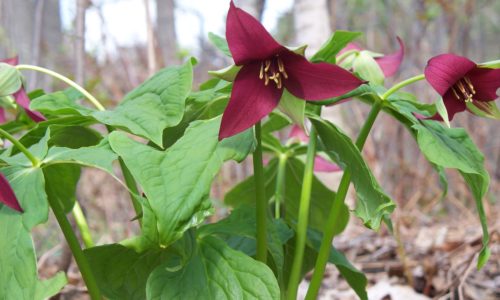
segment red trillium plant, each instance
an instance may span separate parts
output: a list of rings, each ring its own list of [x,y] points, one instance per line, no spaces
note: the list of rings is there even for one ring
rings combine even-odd
[[[349,72],[335,65],[324,63],[311,63],[304,57],[291,51],[277,42],[255,18],[239,8],[231,1],[227,17],[226,30],[226,37],[230,51],[236,65],[242,67],[235,79],[229,103],[224,112],[219,135],[219,140],[232,136],[249,128],[270,113],[278,104],[285,89],[298,98],[310,101],[321,100],[342,95],[356,88],[364,82]]]
[[[432,58],[429,60],[425,69],[425,78],[434,89],[441,95],[448,114],[448,117],[451,122],[456,113],[464,111],[468,109],[468,105],[473,105],[482,110],[487,110],[489,106],[483,104],[493,101],[498,98],[497,91],[500,86],[500,69],[495,69],[483,67],[464,57],[452,54],[443,54]],[[437,114],[431,118],[438,119],[442,119]]]
[[[207,51],[202,57],[223,63],[222,53],[235,61],[230,67],[211,73],[214,77],[193,87],[208,65],[191,58],[181,64],[165,66],[119,99],[106,88],[127,88],[123,82],[102,80],[100,72],[91,76],[99,95],[114,95],[111,108],[103,105],[93,93],[64,75],[41,66],[18,63],[17,58],[0,61],[0,106],[22,112],[15,118],[4,118],[0,111],[0,299],[46,299],[71,295],[84,299],[250,299],[276,300],[317,299],[329,263],[334,267],[360,300],[368,300],[368,278],[342,252],[346,246],[333,239],[341,235],[343,242],[353,236],[345,230],[354,217],[369,230],[390,229],[395,202],[369,166],[387,164],[392,169],[395,188],[407,170],[396,168],[404,153],[394,151],[372,155],[363,150],[374,125],[384,137],[395,137],[394,131],[384,132],[388,124],[399,123],[436,173],[435,190],[419,179],[414,189],[426,190],[426,196],[446,199],[437,188],[440,183],[448,187],[446,176],[453,168],[472,192],[463,194],[467,203],[474,203],[478,218],[473,225],[482,230],[481,243],[470,243],[466,261],[476,261],[479,269],[489,261],[490,232],[483,202],[494,195],[499,180],[484,166],[498,158],[482,153],[465,129],[451,127],[450,122],[423,120],[414,116],[453,118],[457,112],[468,110],[475,115],[495,119],[500,113],[494,103],[500,83],[500,60],[477,64],[461,56],[445,54],[434,57],[417,74],[393,84],[384,79],[398,71],[406,49],[399,38],[399,50],[386,56],[351,45],[362,33],[336,30],[308,60],[301,54],[304,46],[293,52],[277,42],[255,18],[228,1],[226,39],[211,33],[209,38],[222,55]],[[67,275],[36,260],[43,255],[56,262],[53,251],[38,253],[32,235],[54,236],[52,222],[57,222],[78,268],[77,284],[68,285]],[[95,204],[107,201],[106,196],[95,192],[96,200],[82,202],[76,191],[92,191],[111,187],[121,205],[108,207],[119,215],[127,216],[123,239],[98,239],[100,224],[88,224],[103,214]],[[34,72],[56,84],[46,85],[53,89],[64,84],[64,90],[40,90],[27,95],[22,72]],[[426,79],[444,100],[428,104],[426,93],[408,86]],[[80,180],[82,172],[92,168],[107,173],[107,181]],[[297,294],[306,274],[311,274],[306,293]],[[102,61],[102,68],[110,69],[115,58]],[[144,66],[130,65],[142,79]],[[393,119],[375,125],[382,113]],[[89,51],[84,61],[98,61]],[[335,124],[338,116],[345,117],[342,126]],[[59,241],[48,239],[46,249]],[[40,51],[40,61],[46,61],[44,51]],[[351,98],[348,109],[341,102]],[[435,293],[449,293],[449,286]],[[352,194],[352,201],[346,204],[347,194]],[[318,172],[340,172],[335,176]],[[108,180],[118,180],[120,184],[109,184]],[[423,55],[419,48],[410,53]],[[253,172],[247,167],[250,160],[253,164]]]
[[[22,81],[19,89],[10,95],[0,95],[1,96],[12,96],[17,104],[23,108],[31,119],[36,122],[40,122],[46,120],[45,117],[38,112],[34,111],[29,108],[30,100],[23,86]],[[10,66],[16,66],[18,63],[18,57],[14,57],[8,59],[0,60],[0,64],[4,63]],[[0,106],[0,121],[5,122],[4,110]],[[19,79],[21,76],[19,73]]]

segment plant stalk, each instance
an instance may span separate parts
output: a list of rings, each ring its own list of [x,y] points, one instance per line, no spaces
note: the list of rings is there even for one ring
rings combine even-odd
[[[85,246],[85,248],[90,248],[94,246],[94,244],[87,221],[80,205],[78,201],[75,201],[74,208],[73,206],[72,212],[73,216],[80,231],[82,240]]]
[[[92,300],[97,300],[102,299],[96,280],[92,272],[90,265],[87,260],[76,236],[72,229],[71,225],[63,211],[56,201],[50,201],[49,197],[49,203],[52,209],[61,229],[70,248],[81,273],[84,281],[87,287],[89,295]]]
[[[268,204],[265,195],[265,189],[263,169],[262,150],[261,125],[260,121],[255,124],[255,134],[257,142],[256,148],[253,154],[253,163],[256,194],[256,218],[257,222],[256,226],[257,244],[257,248],[256,259],[264,263],[267,263],[267,226]]]
[[[320,248],[316,262],[314,271],[305,300],[311,300],[316,299],[319,291],[330,252],[330,250],[338,223],[341,207],[344,202],[349,189],[351,174],[350,170],[346,169],[343,175],[328,217]],[[362,128],[356,141],[356,145],[360,151],[363,147],[374,123],[382,107],[381,100],[374,103],[365,123]]]
[[[296,242],[295,250],[290,277],[288,286],[287,299],[295,300],[297,296],[297,291],[300,280],[300,275],[302,268],[303,258],[305,250],[309,213],[310,202],[314,167],[316,152],[317,136],[316,129],[312,126],[310,133],[310,137],[307,152],[306,161],[302,186],[297,227]]]
[[[285,189],[286,167],[286,163],[288,158],[287,155],[282,153],[279,156],[276,185],[275,194],[274,201],[275,199],[275,219],[281,219],[281,206],[284,201],[285,197]]]
[[[425,79],[425,75],[423,74],[421,74],[407,79],[398,83],[385,92],[381,97],[382,100],[385,100],[391,95],[395,92],[406,86],[421,80]]]
[[[6,131],[0,128],[0,135],[4,136],[7,139],[15,146],[29,159],[33,166],[34,167],[38,167],[40,166],[40,162],[26,147],[13,136]]]

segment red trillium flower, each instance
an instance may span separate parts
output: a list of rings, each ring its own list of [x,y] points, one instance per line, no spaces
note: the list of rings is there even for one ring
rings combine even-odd
[[[322,156],[316,155],[314,163],[314,170],[317,172],[324,172],[329,173],[341,171],[343,170],[340,167],[324,158]],[[309,142],[309,138],[306,134],[303,129],[296,125],[294,125],[291,130],[289,134],[289,138],[293,138],[299,141],[307,144]]]
[[[219,135],[219,140],[232,136],[249,128],[266,116],[277,106],[285,89],[298,98],[306,100],[321,100],[342,95],[356,88],[364,82],[349,72],[335,65],[324,63],[310,63],[304,57],[293,52],[278,43],[255,18],[235,6],[231,0],[226,23],[226,37],[230,51],[236,65],[242,66],[235,79],[229,103],[224,112]]]
[[[8,181],[5,176],[1,173],[0,174],[0,203],[2,203],[11,208],[17,211],[21,212],[23,211]]]
[[[45,117],[38,112],[29,109],[30,100],[25,90],[22,86],[17,92],[12,95],[17,103],[22,107],[23,107],[28,115],[33,121],[37,122],[46,121]],[[9,64],[14,66],[18,64],[18,57],[6,59],[4,60],[0,60],[0,62]],[[3,109],[0,108],[0,122],[4,123],[5,118]]]
[[[500,69],[493,69],[480,67],[470,60],[464,57],[451,54],[444,54],[431,58],[428,62],[424,74],[426,79],[433,88],[442,96],[444,104],[448,113],[448,118],[451,121],[456,113],[466,110],[468,102],[473,103],[477,101],[476,107],[483,109],[481,103],[493,101],[498,97],[497,90],[500,86]],[[440,115],[434,115],[431,119],[441,120]]]
[[[385,77],[389,77],[394,75],[396,73],[400,66],[404,57],[404,53],[405,49],[404,45],[401,39],[398,37],[397,38],[400,47],[399,50],[393,53],[374,58],[377,63],[382,71]],[[346,47],[345,47],[339,52],[337,56],[351,50],[362,51],[365,50],[356,43],[348,43]]]

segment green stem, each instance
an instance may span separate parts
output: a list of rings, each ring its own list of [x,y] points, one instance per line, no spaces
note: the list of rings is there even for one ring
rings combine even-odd
[[[254,175],[256,191],[256,216],[257,222],[256,226],[257,236],[257,248],[256,259],[267,264],[267,224],[268,204],[266,200],[265,193],[262,153],[261,124],[260,122],[255,124],[255,132],[257,143],[256,148],[253,154],[253,159]]]
[[[70,248],[81,273],[84,281],[86,285],[91,299],[94,300],[102,299],[98,286],[91,269],[89,264],[81,248],[78,240],[62,208],[58,205],[57,201],[51,201],[49,196],[49,203],[52,209],[61,229]]]
[[[98,110],[104,111],[105,109],[103,105],[92,95],[82,87],[78,84],[70,79],[58,73],[48,69],[41,67],[30,65],[20,64],[15,67],[19,70],[31,70],[40,72],[48,75],[58,79],[64,82],[70,86],[74,88],[84,95]]]
[[[420,75],[415,76],[407,79],[398,83],[385,92],[381,97],[384,101],[386,99],[395,92],[404,87],[418,81],[425,79],[425,75],[424,74],[420,74]]]
[[[283,153],[279,155],[279,158],[276,184],[275,195],[275,219],[280,219],[281,215],[280,213],[281,209],[281,205],[284,201],[285,195],[285,184],[286,164],[288,157],[286,154]]]
[[[34,167],[38,167],[40,166],[40,162],[25,146],[14,137],[6,131],[0,128],[0,135],[4,136],[7,139],[23,153],[31,162],[33,166]]]
[[[310,134],[305,167],[302,186],[297,227],[296,241],[295,250],[288,288],[287,299],[295,300],[297,296],[297,290],[300,282],[300,278],[305,249],[308,223],[310,202],[312,185],[314,164],[316,153],[317,136],[316,129],[312,127]]]
[[[142,211],[142,206],[138,199],[135,197],[140,194],[136,183],[130,171],[127,167],[122,159],[120,157],[119,161],[123,176],[124,176],[125,183],[129,190],[130,197],[132,201],[133,207],[135,211],[137,216],[141,216],[143,212]],[[138,218],[139,225],[142,226],[142,223],[141,218]]]
[[[94,246],[94,244],[87,221],[84,215],[81,207],[78,202],[79,201],[76,201],[73,208],[72,212],[77,225],[80,231],[83,242],[85,246],[85,248],[90,248]]]
[[[355,49],[351,49],[353,50],[349,50],[339,55],[336,59],[336,63],[338,64],[343,60],[349,56],[356,53],[359,53],[359,51]]]
[[[321,283],[328,260],[330,254],[330,250],[338,223],[341,207],[344,202],[349,189],[351,174],[350,170],[346,169],[343,175],[332,206],[330,210],[325,229],[323,233],[323,237],[316,262],[314,271],[308,290],[305,300],[311,300],[316,299]],[[356,145],[361,152],[369,133],[382,107],[382,102],[379,100],[374,103],[365,123],[362,128],[356,141]]]

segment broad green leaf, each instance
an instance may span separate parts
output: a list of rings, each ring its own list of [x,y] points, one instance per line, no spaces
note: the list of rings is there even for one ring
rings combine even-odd
[[[367,80],[372,85],[383,85],[384,81],[384,74],[382,70],[378,64],[372,56],[368,53],[364,51],[360,51],[353,63],[353,68],[358,75],[363,79]]]
[[[229,246],[236,250],[240,250],[250,256],[254,256],[256,253],[256,220],[255,207],[244,205],[234,209],[228,217],[216,223],[206,225],[200,228],[198,234],[200,236],[206,236],[215,234],[227,242]],[[284,225],[286,229],[279,231],[277,225],[271,219],[268,223],[268,233],[267,237],[268,243],[268,250],[276,266],[277,270],[278,278],[282,278],[284,259],[283,244],[293,236],[293,231]]]
[[[103,123],[127,130],[135,134],[149,139],[157,145],[162,146],[163,129],[177,125],[182,119],[185,106],[185,101],[191,90],[193,77],[192,63],[189,61],[183,65],[176,67],[170,67],[163,69],[131,92],[127,94],[122,103],[112,111],[99,111],[92,114],[96,119]]]
[[[11,95],[18,91],[22,86],[22,75],[15,67],[10,65],[6,63],[0,62],[0,97],[7,96]]]
[[[278,109],[288,116],[292,121],[303,129],[304,127],[304,119],[305,107],[306,101],[303,100],[296,97],[286,90],[285,89],[279,103]]]
[[[63,273],[59,273],[53,278],[43,281],[38,278],[36,256],[34,250],[34,246],[29,231],[26,227],[24,216],[1,204],[0,205],[0,246],[2,250],[0,253],[0,264],[1,268],[0,277],[0,299],[30,299],[41,300],[52,296],[61,290],[66,283],[66,278]],[[26,199],[20,197],[20,200],[26,203]]]
[[[225,54],[226,56],[231,57],[232,57],[231,53],[228,46],[226,39],[214,33],[210,32],[208,34],[209,41],[210,40],[214,46]]]
[[[151,272],[165,260],[168,253],[159,249],[147,251],[143,253],[138,253],[133,250],[119,244],[110,244],[91,248],[84,250],[85,254],[91,266],[100,290],[102,291],[103,295],[110,299],[123,300],[121,299],[134,300],[141,300],[146,299],[146,283]]]
[[[362,35],[362,32],[352,32],[348,31],[336,30],[326,43],[323,44],[316,54],[313,55],[311,59],[312,62],[325,62],[334,64],[336,61],[336,56],[348,43]]]
[[[226,299],[230,300],[239,299],[280,299],[279,286],[271,270],[264,264],[255,260],[240,252],[232,249],[219,239],[209,236],[197,239],[198,244],[189,261],[178,270],[170,270],[168,262],[157,268],[150,276],[147,283],[147,299],[208,299],[219,300]]]
[[[477,65],[480,67],[489,68],[497,69],[500,68],[500,60],[494,60],[492,61],[485,62]]]
[[[59,207],[62,207],[65,213],[70,213],[75,203],[76,197],[75,199],[77,185],[81,172],[80,167],[72,164],[60,164],[56,165],[53,165],[43,168],[43,172],[45,180],[45,191],[50,202],[55,201],[59,203]]]
[[[79,105],[64,92],[50,94],[37,98],[32,102],[31,107],[36,110],[51,114],[78,115],[92,117],[102,123],[126,130],[137,135],[148,139],[158,145],[162,145],[163,130],[168,127],[175,126],[182,120],[186,99],[192,87],[192,61],[188,62],[181,66],[169,67],[161,70],[128,94],[124,99],[114,110],[98,111]]]
[[[224,161],[232,159],[239,161],[245,158],[252,148],[254,142],[252,131],[248,130],[243,133],[218,143],[218,134],[220,123],[220,117],[210,120],[193,122],[186,131],[183,137],[165,151],[159,151],[130,139],[124,133],[114,132],[110,134],[109,139],[112,149],[121,156],[135,178],[142,187],[158,220],[160,242],[161,246],[167,246],[181,237],[186,230],[200,224],[211,211],[210,204],[207,199],[212,181],[222,165]]]
[[[75,149],[63,147],[52,147],[43,161],[43,165],[66,164],[74,164],[98,168],[107,172],[114,176],[113,165],[113,161],[117,160],[118,156],[112,150],[107,139],[103,139],[98,145]]]
[[[444,168],[453,168],[459,170],[461,174],[471,190],[475,200],[483,231],[483,247],[480,253],[478,263],[478,268],[481,268],[486,262],[490,256],[490,252],[488,248],[489,240],[489,234],[485,215],[482,200],[488,189],[490,178],[484,166],[484,156],[477,148],[464,129],[449,129],[434,121],[425,121],[421,124],[414,125],[413,128],[418,131],[417,137],[417,141],[420,148],[425,157],[432,163]]]
[[[357,88],[341,96],[336,97],[320,101],[316,101],[310,102],[307,104],[318,105],[328,105],[326,106],[337,104],[341,104],[342,100],[346,101],[350,98],[360,97],[364,96],[367,97],[372,94],[375,93],[374,88],[367,84],[362,84]]]
[[[357,200],[355,212],[358,217],[361,218],[366,226],[375,230],[379,228],[384,215],[388,215],[394,210],[395,204],[384,192],[372,174],[369,168],[358,149],[351,139],[330,122],[321,119],[312,115],[311,120],[316,129],[327,154],[344,169],[348,169],[353,174],[352,179],[357,195]]]

